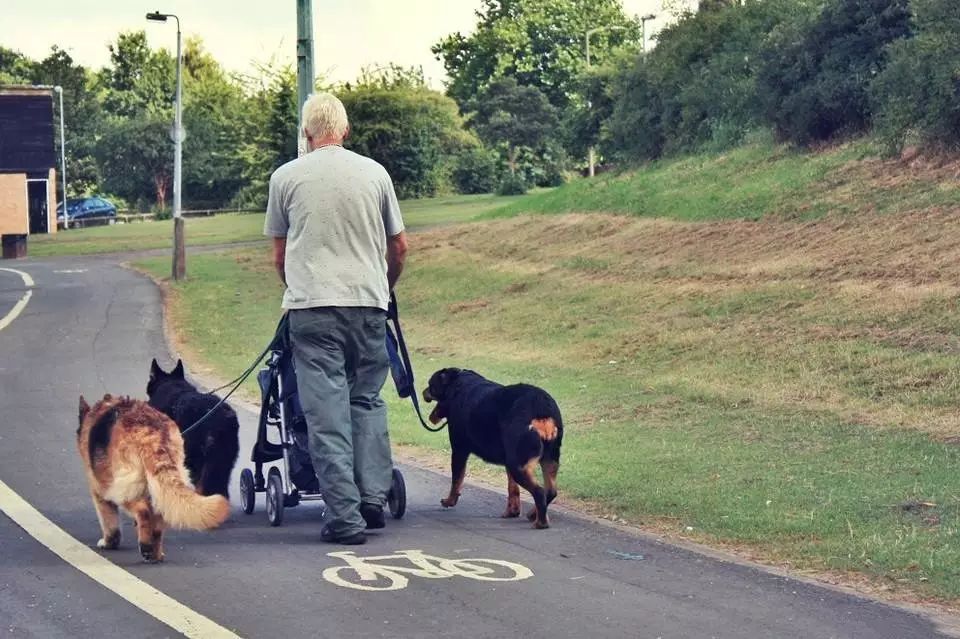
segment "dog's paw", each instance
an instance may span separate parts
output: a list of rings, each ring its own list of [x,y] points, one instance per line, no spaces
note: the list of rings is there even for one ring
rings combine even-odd
[[[527,520],[532,522],[536,520],[537,518],[537,509],[534,507],[529,510],[526,516]]]
[[[519,508],[508,506],[501,516],[503,518],[516,518],[520,516],[521,512]]]
[[[457,497],[447,497],[442,499],[441,498],[441,502],[442,507],[447,508],[451,508],[457,505],[458,499]]]
[[[546,529],[550,527],[549,521],[545,519],[544,521],[540,521],[535,519],[533,525],[534,529]]]
[[[121,540],[121,533],[119,529],[110,534],[106,538],[102,538],[97,541],[97,548],[103,550],[114,550],[118,548]]]
[[[164,557],[162,552],[156,552],[154,544],[139,543],[139,548],[142,558],[145,563],[157,563],[162,562]]]

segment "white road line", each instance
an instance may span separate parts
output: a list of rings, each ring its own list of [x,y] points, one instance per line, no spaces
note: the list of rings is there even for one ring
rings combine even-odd
[[[0,480],[0,510],[35,539],[59,556],[72,566],[161,622],[189,638],[206,639],[239,639],[239,636],[189,608],[109,561],[90,548],[75,539],[39,512]]]
[[[0,321],[0,331],[5,328],[15,319],[16,319],[26,306],[32,295],[32,291],[27,291],[14,306]],[[24,285],[31,289],[34,285],[34,281],[28,273],[10,268],[0,268],[0,271],[10,272],[18,275],[22,278]]]

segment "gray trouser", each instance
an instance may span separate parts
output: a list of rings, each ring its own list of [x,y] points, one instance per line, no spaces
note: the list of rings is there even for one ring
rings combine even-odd
[[[300,402],[303,408],[309,433],[310,454],[330,516],[329,526],[336,535],[350,535],[364,530],[365,524],[359,512],[360,503],[368,503],[383,507],[392,481],[392,462],[385,401],[379,396],[390,368],[385,343],[386,317],[384,311],[374,308],[348,307],[322,307],[290,311],[289,319]]]

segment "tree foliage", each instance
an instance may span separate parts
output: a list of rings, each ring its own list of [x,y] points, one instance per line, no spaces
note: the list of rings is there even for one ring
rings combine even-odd
[[[750,130],[764,124],[764,109],[756,81],[761,62],[760,53],[772,32],[799,19],[810,10],[810,4],[793,0],[746,0],[743,4],[725,3],[697,13],[684,13],[680,19],[659,33],[657,47],[647,55],[610,73],[609,90],[611,104],[605,126],[604,147],[620,157],[653,158],[659,155],[691,151],[706,147],[723,148],[739,143]]]
[[[355,85],[339,93],[350,119],[351,131],[346,146],[381,163],[392,177],[399,197],[419,197],[435,195],[447,188],[454,156],[473,142],[465,132],[457,104],[450,98],[425,86],[421,72],[393,67],[376,73],[366,72]]]
[[[590,40],[592,63],[602,63],[612,46],[626,41],[639,42],[640,30],[637,21],[626,16],[619,0],[483,0],[481,8],[477,12],[478,21],[473,33],[467,36],[460,33],[451,34],[433,46],[432,51],[443,62],[450,79],[448,94],[462,104],[473,98],[489,83],[500,78],[511,77],[520,85],[535,87],[544,93],[555,107],[564,108],[574,99],[576,78],[585,64],[585,34],[590,29],[601,26],[623,27],[623,30],[609,30],[595,33]]]
[[[910,34],[909,17],[909,0],[831,0],[813,21],[796,21],[779,33],[762,52],[763,64],[758,78],[760,91],[766,101],[766,114],[780,138],[803,144],[826,140],[838,135],[853,134],[865,131],[872,121],[867,89],[870,82],[884,67],[887,59],[886,47],[891,43]]]
[[[493,147],[504,148],[506,161],[512,175],[516,175],[518,160],[522,150],[527,149],[535,153],[543,152],[557,133],[559,120],[556,108],[552,106],[545,95],[535,87],[519,85],[513,78],[508,77],[495,80],[485,87],[466,107],[470,114],[469,122],[485,143]]]
[[[914,37],[893,42],[888,49],[889,63],[872,84],[871,95],[878,131],[895,151],[909,141],[949,147],[960,147],[960,41],[957,37],[960,32],[960,14],[954,0],[912,0]]]

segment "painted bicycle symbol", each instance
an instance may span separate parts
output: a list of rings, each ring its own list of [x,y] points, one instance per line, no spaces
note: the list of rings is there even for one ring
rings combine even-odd
[[[403,550],[391,555],[368,557],[359,557],[354,552],[346,551],[326,553],[328,556],[344,560],[345,565],[327,567],[322,574],[324,579],[338,586],[367,591],[387,591],[404,589],[409,583],[407,575],[429,579],[437,579],[459,577],[482,581],[494,581],[499,582],[518,581],[532,577],[534,572],[522,565],[502,560],[473,558],[450,559],[429,555],[420,550]],[[407,561],[409,565],[384,564],[384,562]]]

